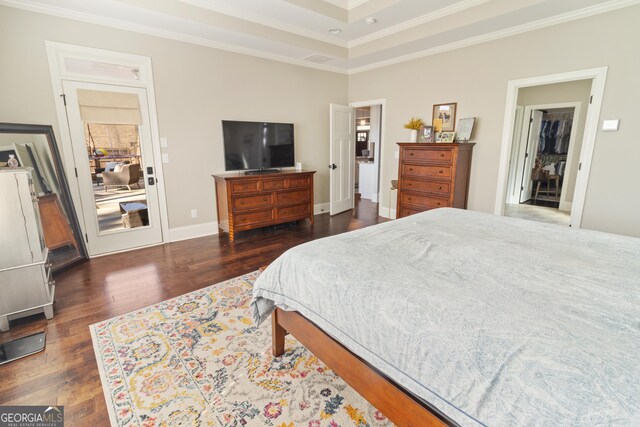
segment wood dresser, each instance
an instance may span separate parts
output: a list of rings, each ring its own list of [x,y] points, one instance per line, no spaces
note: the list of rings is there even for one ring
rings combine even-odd
[[[228,232],[230,241],[234,240],[235,232],[304,219],[309,219],[312,225],[314,220],[313,176],[316,171],[286,171],[277,173],[260,175],[246,175],[239,173],[213,175],[215,180],[218,221],[219,232]]]
[[[398,176],[397,219],[420,212],[440,207],[452,207],[466,209],[467,203],[472,153],[474,143],[397,143],[400,147]]]

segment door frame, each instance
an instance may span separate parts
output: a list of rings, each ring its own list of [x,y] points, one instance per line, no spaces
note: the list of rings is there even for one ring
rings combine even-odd
[[[527,105],[524,106],[524,118],[530,117],[533,112],[537,110],[564,109],[573,108],[573,124],[571,130],[569,142],[569,151],[567,154],[565,171],[570,171],[575,161],[575,157],[572,149],[575,145],[578,127],[577,124],[580,117],[582,102],[562,102],[558,103]],[[528,132],[525,132],[524,120],[523,119],[522,131],[518,145],[518,156],[516,166],[518,169],[516,172],[516,179],[523,170],[522,160],[523,148],[527,145]],[[559,210],[567,211],[571,211],[572,202],[566,202],[566,191],[567,187],[563,184],[561,192]],[[521,174],[519,178],[524,178]],[[512,164],[511,168],[515,167]],[[574,184],[574,188],[577,181]]]
[[[58,122],[58,128],[62,142],[60,146],[64,169],[69,180],[75,182],[70,187],[70,192],[74,202],[82,231],[86,234],[86,229],[81,208],[78,178],[75,171],[76,163],[72,152],[68,152],[64,147],[71,147],[71,136],[67,121],[67,116],[64,98],[60,95],[64,93],[62,84],[63,80],[68,80],[117,86],[142,88],[146,90],[152,146],[153,147],[154,167],[158,197],[162,238],[160,242],[147,246],[155,246],[169,242],[169,230],[167,200],[160,141],[157,111],[151,57],[50,41],[45,41],[48,58],[50,74]],[[71,58],[126,65],[138,68],[138,80],[129,80],[72,73],[67,70],[64,62],[65,58]],[[91,256],[95,257],[142,248],[137,247]]]
[[[514,127],[518,92],[520,88],[580,80],[592,80],[591,95],[591,101],[587,111],[582,147],[579,160],[579,170],[577,175],[570,221],[570,226],[577,228],[581,227],[584,205],[590,170],[598,127],[608,68],[607,66],[597,68],[533,77],[508,81],[499,166],[494,213],[503,216],[509,175],[509,162],[512,146],[512,138]]]
[[[355,108],[380,105],[381,109],[380,126],[380,137],[378,154],[379,152],[378,173],[378,191],[377,195],[378,205],[378,215],[380,216],[387,217],[383,213],[383,211],[389,212],[389,208],[382,208],[382,182],[383,184],[382,176],[384,169],[385,156],[383,155],[382,148],[385,144],[384,138],[386,123],[386,98],[380,98],[382,99],[377,99],[365,101],[354,101],[349,103],[348,105]]]

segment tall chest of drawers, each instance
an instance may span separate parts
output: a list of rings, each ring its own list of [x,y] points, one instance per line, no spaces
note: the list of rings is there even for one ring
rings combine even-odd
[[[452,207],[466,209],[467,203],[472,154],[474,143],[398,143],[400,148],[398,178],[397,219],[420,212],[441,207]]]
[[[227,232],[231,242],[235,237],[235,232],[304,219],[309,219],[313,225],[314,216],[313,178],[315,171],[287,171],[278,173],[259,175],[245,175],[240,173],[215,175],[218,224],[220,233]]]

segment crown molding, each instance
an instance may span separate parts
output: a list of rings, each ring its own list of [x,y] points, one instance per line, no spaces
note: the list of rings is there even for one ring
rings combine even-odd
[[[464,0],[449,6],[445,7],[432,12],[384,29],[374,33],[352,40],[347,43],[348,48],[359,46],[418,26],[428,23],[465,10],[491,1],[492,0]]]
[[[640,4],[640,0],[611,0],[611,1],[577,10],[525,24],[466,39],[417,52],[378,62],[359,67],[351,68],[348,70],[347,74],[351,75],[413,60],[470,46],[487,42],[520,34],[600,14]]]
[[[276,61],[315,69],[343,74],[348,73],[345,69],[322,64],[313,63],[299,59],[261,51],[256,49],[248,48],[176,32],[104,17],[47,5],[36,4],[26,0],[0,0],[0,4],[15,8],[59,17],[108,27],[143,34],[222,50]]]
[[[230,44],[181,33],[94,15],[42,4],[28,0],[0,0],[0,5],[59,17],[118,29],[227,51],[324,71],[351,75],[458,49],[536,30],[640,4],[640,0],[613,0],[560,15],[470,38],[381,61],[357,67],[347,68],[309,62],[299,59]],[[468,0],[467,2],[487,0]]]
[[[349,11],[358,7],[370,1],[371,0],[322,0],[325,1],[325,2]]]
[[[214,6],[205,0],[177,0],[181,3],[188,5],[197,7],[248,21],[282,31],[300,36],[327,43],[344,48],[348,48],[348,43],[345,41],[332,36],[287,23],[235,8],[231,6],[222,6],[220,5]]]

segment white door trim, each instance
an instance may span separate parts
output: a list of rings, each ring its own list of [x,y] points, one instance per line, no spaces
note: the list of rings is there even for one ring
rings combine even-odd
[[[382,148],[385,144],[384,138],[386,125],[386,98],[383,98],[366,101],[358,101],[350,102],[349,106],[356,108],[369,106],[380,105],[381,107],[380,130],[380,137],[378,153],[379,153],[378,174],[378,189],[377,198],[379,215],[383,217],[382,213],[388,214],[388,207],[382,207],[382,199],[383,179],[382,175],[384,168],[385,157],[382,153]],[[384,187],[386,192],[387,187]],[[391,184],[389,183],[389,189]]]
[[[494,213],[503,216],[509,172],[509,160],[511,153],[512,139],[518,92],[519,88],[579,80],[592,79],[591,98],[591,103],[588,109],[585,124],[584,136],[580,159],[581,167],[577,176],[570,221],[571,227],[580,228],[581,224],[588,181],[604,92],[608,67],[599,67],[590,69],[515,80],[510,80],[508,84],[502,136],[501,148]]]
[[[157,186],[162,234],[162,240],[159,245],[169,241],[169,227],[165,180],[162,166],[158,119],[151,61],[151,57],[49,41],[45,41],[48,58],[51,79],[59,127],[61,154],[66,175],[70,181],[75,179],[75,185],[69,185],[74,205],[77,211],[81,208],[80,197],[75,170],[75,164],[73,153],[65,152],[62,147],[66,146],[71,147],[71,137],[67,123],[67,118],[64,101],[60,95],[63,93],[62,81],[66,80],[145,88],[147,96],[151,135],[153,150],[155,175],[158,181]],[[133,66],[139,68],[139,78],[135,80],[128,80],[113,78],[90,76],[67,71],[64,58],[74,58]],[[77,212],[82,232],[86,233],[86,227],[82,219],[82,212]]]

